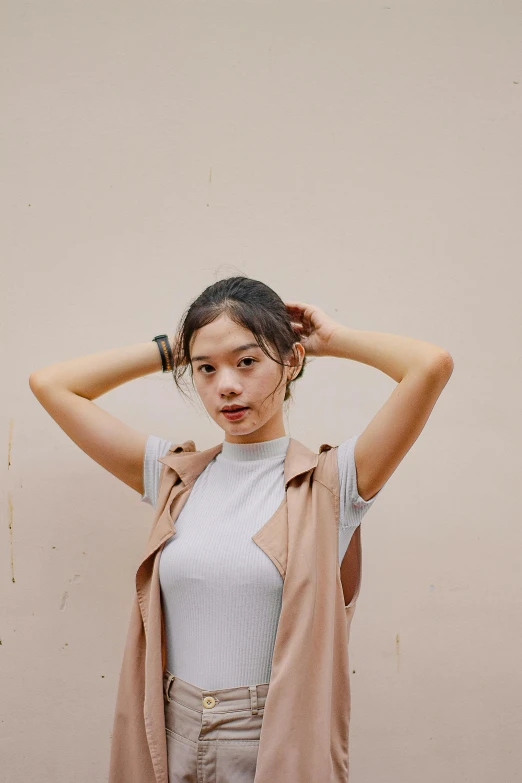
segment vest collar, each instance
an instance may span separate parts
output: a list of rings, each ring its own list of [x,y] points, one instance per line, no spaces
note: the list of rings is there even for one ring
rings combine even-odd
[[[175,471],[182,483],[186,486],[192,483],[222,449],[222,443],[202,451],[196,451],[194,441],[187,441],[183,444],[173,446],[164,457],[159,458],[159,462],[163,463]],[[284,464],[284,472],[285,490],[292,479],[301,474],[315,468],[318,462],[318,454],[313,451],[300,442],[290,437]],[[327,448],[332,448],[327,444],[323,444],[320,448],[320,452]]]

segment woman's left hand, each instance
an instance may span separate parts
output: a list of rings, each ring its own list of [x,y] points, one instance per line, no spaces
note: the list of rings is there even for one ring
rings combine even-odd
[[[340,324],[331,318],[321,309],[314,305],[301,302],[285,302],[293,327],[300,336],[300,340],[304,347],[307,355],[312,356],[328,356],[328,343],[333,334]]]

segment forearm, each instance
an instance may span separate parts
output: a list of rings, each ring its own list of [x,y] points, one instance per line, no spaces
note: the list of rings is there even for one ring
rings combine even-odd
[[[115,348],[49,365],[32,373],[30,377],[30,385],[42,385],[66,389],[86,399],[93,400],[114,388],[134,379],[162,370],[161,356],[156,342],[150,341],[119,348]],[[168,338],[172,347],[172,337]]]
[[[328,355],[349,359],[366,364],[380,370],[399,383],[403,379],[407,372],[419,368],[430,368],[436,366],[442,357],[446,357],[447,365],[451,365],[451,358],[446,350],[434,344],[413,338],[393,334],[359,330],[340,325],[333,334],[328,344]]]

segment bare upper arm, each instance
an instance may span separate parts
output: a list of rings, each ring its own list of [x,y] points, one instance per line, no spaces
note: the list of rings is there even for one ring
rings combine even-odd
[[[145,449],[148,435],[128,425],[101,408],[93,401],[82,397],[66,389],[49,386],[30,375],[29,382],[30,388],[41,404],[62,429],[80,448],[100,465],[133,489],[144,495],[143,468]]]
[[[358,437],[354,451],[358,484],[358,491],[363,500],[371,499],[382,487],[396,469],[421,433],[434,407],[453,371],[453,358],[444,352],[426,367],[415,368],[408,372],[395,388],[389,398]]]

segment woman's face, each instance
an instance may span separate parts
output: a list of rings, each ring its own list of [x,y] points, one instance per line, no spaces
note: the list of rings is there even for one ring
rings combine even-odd
[[[237,443],[258,442],[284,436],[283,405],[287,381],[299,373],[297,364],[284,368],[284,376],[277,391],[272,394],[280,379],[282,366],[268,357],[257,344],[253,334],[247,329],[236,324],[223,314],[211,323],[196,331],[191,342],[191,364],[195,387],[209,415],[225,432],[225,440]],[[221,410],[228,405],[238,405],[247,408],[237,420],[229,420]],[[301,364],[305,353],[303,346],[296,342],[294,346]]]

